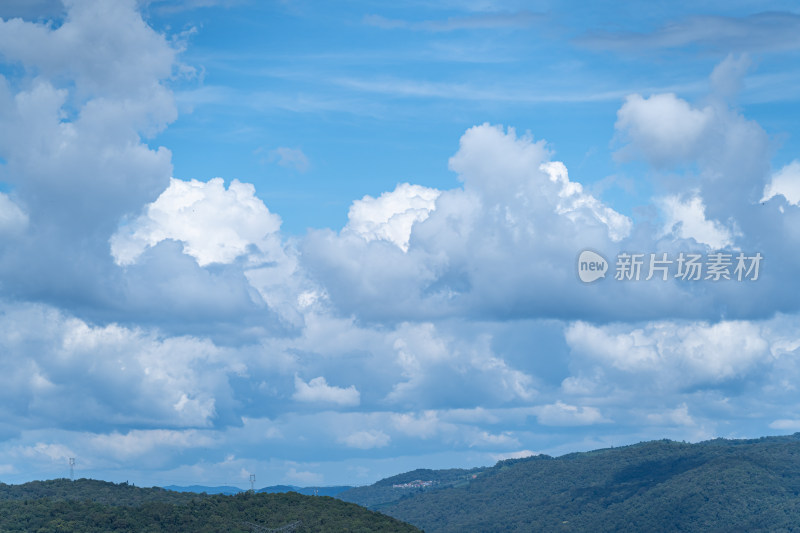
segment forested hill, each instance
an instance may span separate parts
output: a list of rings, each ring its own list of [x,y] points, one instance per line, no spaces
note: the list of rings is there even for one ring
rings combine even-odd
[[[696,444],[688,444],[664,440],[557,457],[537,456],[525,459],[503,461],[476,474],[464,474],[459,483],[434,485],[411,491],[399,487],[393,500],[388,499],[386,480],[356,492],[349,491],[340,496],[359,503],[370,500],[370,488],[381,497],[371,507],[420,527],[427,532],[500,531],[699,531],[800,531],[800,434],[786,437],[770,437],[754,440],[714,440]]]
[[[0,484],[0,532],[79,532],[83,533],[106,532],[215,532],[248,533],[252,531],[340,532],[416,532],[416,528],[395,519],[331,497],[304,496],[296,493],[278,494],[243,493],[235,495],[203,495],[173,492],[158,488],[139,488],[126,484],[117,484],[84,479],[73,482],[63,479],[14,485]]]

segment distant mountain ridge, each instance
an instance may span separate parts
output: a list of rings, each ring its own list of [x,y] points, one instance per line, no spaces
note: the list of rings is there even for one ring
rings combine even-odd
[[[186,533],[207,532],[250,533],[254,531],[343,532],[407,533],[418,532],[417,528],[385,515],[373,512],[357,505],[329,497],[314,497],[293,493],[268,494],[243,492],[235,495],[183,493],[157,488],[143,488],[89,479],[56,479],[45,481],[35,481],[19,485],[0,484],[0,530],[4,533],[51,533],[62,532],[105,533],[110,532]]]
[[[279,493],[296,492],[300,494],[311,496],[326,496],[335,497],[343,492],[355,488],[351,486],[330,486],[308,487],[301,487],[290,485],[277,485],[260,488],[255,490],[256,493]],[[184,486],[170,485],[162,487],[163,489],[177,492],[201,494],[218,494],[233,495],[246,491],[235,486],[204,486],[198,485]]]
[[[719,439],[693,444],[665,440],[554,457],[544,455],[501,461],[493,467],[469,470],[417,470],[382,480],[368,487],[358,487],[341,493],[339,498],[357,503],[413,524],[427,532],[560,531],[690,531],[800,531],[800,433],[789,436],[744,440]],[[409,489],[395,486],[410,478],[440,481],[425,488]]]

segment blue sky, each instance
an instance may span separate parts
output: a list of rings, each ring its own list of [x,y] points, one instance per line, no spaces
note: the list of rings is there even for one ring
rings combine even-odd
[[[4,2],[0,9],[0,454],[1,482],[66,476],[73,456],[77,475],[143,484],[248,485],[251,472],[260,484],[365,484],[412,468],[470,467],[537,453],[557,454],[661,438],[688,440],[785,434],[800,430],[800,307],[797,300],[800,263],[799,17],[791,2],[648,3],[513,2],[319,2],[42,0]],[[641,280],[616,280],[620,254],[667,257],[669,278]],[[695,253],[709,269],[715,252],[729,258],[728,280],[676,278],[679,257]],[[586,248],[602,254],[608,264],[606,277],[583,284],[576,259]],[[759,270],[737,279],[736,258],[752,259],[760,254]]]

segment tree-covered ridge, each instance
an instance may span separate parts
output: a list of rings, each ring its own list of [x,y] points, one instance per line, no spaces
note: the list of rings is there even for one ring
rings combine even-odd
[[[274,494],[243,493],[232,496],[179,493],[158,489],[144,489],[125,484],[116,484],[91,480],[53,480],[14,486],[0,484],[0,531],[7,532],[135,532],[234,532],[266,531],[294,524],[295,532],[413,532],[417,529],[398,520],[334,498],[305,496],[296,493]]]
[[[476,476],[489,469],[487,467],[468,469],[447,469],[441,470],[419,469],[383,479],[370,486],[357,487],[344,491],[337,495],[338,498],[376,510],[380,510],[384,505],[388,505],[410,495],[427,490],[438,490],[451,487],[466,485],[473,476]],[[422,488],[410,487],[398,487],[418,480],[435,482],[429,487]]]
[[[501,531],[800,531],[800,434],[787,437],[773,437],[754,440],[715,440],[697,444],[657,441],[554,458],[543,456],[500,462],[463,485],[411,493],[391,503],[373,506],[384,512],[416,525],[428,532]],[[385,485],[375,484],[375,491],[385,490]]]
[[[83,478],[74,481],[63,478],[57,479],[31,482],[18,485],[8,485],[0,482],[0,501],[7,500],[28,500],[45,499],[57,501],[73,500],[84,501],[113,505],[138,505],[149,502],[172,503],[187,503],[197,498],[196,494],[176,492],[157,487],[147,488],[137,487],[126,482],[118,484],[104,481]]]

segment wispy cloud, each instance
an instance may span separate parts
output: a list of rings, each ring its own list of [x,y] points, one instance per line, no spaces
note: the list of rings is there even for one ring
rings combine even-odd
[[[269,151],[269,156],[270,160],[275,162],[279,165],[286,168],[290,168],[302,173],[306,172],[310,167],[310,163],[307,157],[300,148],[279,147]]]
[[[388,30],[395,29],[403,29],[415,31],[440,32],[446,32],[464,30],[523,29],[543,20],[546,16],[528,11],[521,11],[516,13],[500,14],[486,14],[452,17],[442,20],[432,20],[412,21],[400,19],[392,19],[373,14],[363,17],[364,24]]]
[[[599,49],[634,51],[658,48],[677,48],[695,45],[727,51],[774,51],[800,49],[800,15],[786,12],[764,12],[739,18],[726,16],[692,16],[665,24],[653,32],[589,32],[576,41],[580,44]]]

